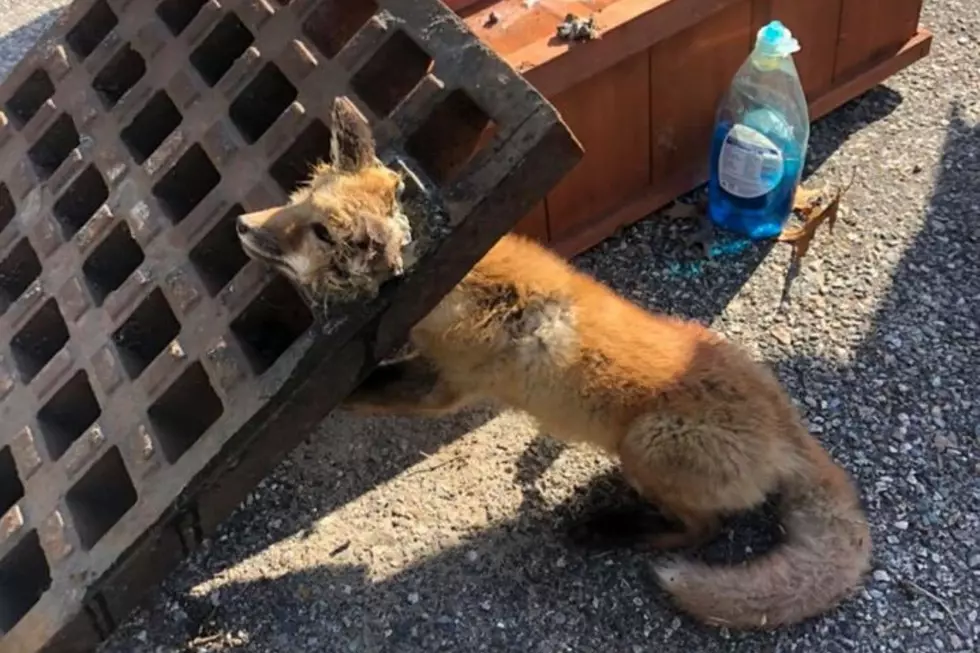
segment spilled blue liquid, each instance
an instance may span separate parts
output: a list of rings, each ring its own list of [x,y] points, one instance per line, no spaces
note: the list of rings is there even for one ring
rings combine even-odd
[[[723,144],[734,124],[728,121],[719,121],[716,125],[713,137],[711,153],[711,172],[709,186],[709,215],[714,224],[726,230],[757,240],[771,238],[780,234],[791,212],[795,192],[800,180],[802,169],[801,147],[792,136],[792,131],[780,115],[769,109],[759,109],[746,114],[740,122],[758,131],[770,139],[782,152],[784,159],[782,174],[776,173],[779,177],[765,180],[776,184],[768,194],[753,198],[744,198],[731,195],[720,187],[719,160]]]

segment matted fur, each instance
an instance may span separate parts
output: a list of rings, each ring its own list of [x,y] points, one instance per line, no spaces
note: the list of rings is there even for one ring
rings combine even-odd
[[[345,401],[347,407],[366,412],[430,415],[453,411],[473,400],[492,400],[531,413],[548,433],[567,440],[592,444],[619,459],[625,476],[642,495],[685,526],[683,533],[662,533],[650,539],[651,547],[672,548],[703,542],[716,532],[721,515],[758,506],[771,493],[781,491],[785,541],[769,554],[740,567],[714,567],[678,558],[658,568],[658,577],[679,605],[706,623],[742,628],[768,628],[793,623],[830,609],[857,587],[868,568],[871,544],[868,526],[851,480],[804,428],[799,415],[772,373],[729,342],[702,326],[646,312],[529,240],[506,235],[412,331],[411,340],[418,355],[380,367]],[[288,207],[273,210],[268,217],[251,219],[242,237],[246,251],[281,268],[325,303],[369,294],[383,274],[396,271],[402,239],[396,177],[374,161],[363,141],[344,146],[345,170],[323,165]],[[326,226],[330,242],[309,243],[313,223]],[[376,258],[356,255],[364,240],[378,245]]]

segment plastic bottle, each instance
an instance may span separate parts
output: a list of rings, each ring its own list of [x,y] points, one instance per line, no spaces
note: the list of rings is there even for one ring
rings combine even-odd
[[[759,30],[754,50],[740,67],[718,109],[712,145],[709,190],[709,211],[712,221],[720,227],[756,239],[772,238],[780,233],[792,210],[793,198],[800,182],[809,136],[809,119],[807,103],[792,55],[800,49],[799,43],[781,22],[775,21]]]

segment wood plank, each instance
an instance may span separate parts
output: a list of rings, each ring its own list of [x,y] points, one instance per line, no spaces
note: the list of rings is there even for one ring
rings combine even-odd
[[[841,16],[834,77],[836,83],[844,82],[861,71],[895,55],[916,33],[923,0],[845,0]]]
[[[705,20],[716,12],[742,0],[617,0],[595,13],[602,38],[586,43],[567,44],[552,38],[553,30],[545,36],[503,56],[541,92],[549,98],[599,74],[626,59],[647,50],[651,45]]]
[[[546,204],[542,201],[526,216],[518,222],[512,232],[527,236],[534,239],[543,244],[549,243],[549,237]]]
[[[649,58],[644,52],[618,64],[603,73],[560,94],[552,100],[570,128],[584,146],[586,153],[583,159],[547,197],[550,236],[553,240],[618,206],[651,182],[650,167]]]
[[[751,50],[753,40],[751,0],[745,0],[719,12],[703,23],[678,34],[654,46],[650,51],[652,150],[652,165],[654,184],[659,184],[662,179],[689,171],[700,175],[707,171],[712,132],[717,107],[739,67]]]
[[[771,0],[770,19],[782,21],[794,34],[801,44],[801,51],[794,57],[808,101],[819,97],[832,87],[834,76],[835,58],[842,10],[846,0]],[[755,29],[761,28],[762,24],[756,24]]]

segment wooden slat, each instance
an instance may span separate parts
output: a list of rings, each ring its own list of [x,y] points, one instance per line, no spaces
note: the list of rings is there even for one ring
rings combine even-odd
[[[547,218],[547,213],[545,203],[541,202],[526,216],[518,222],[512,232],[524,235],[534,239],[543,244],[547,244],[549,240],[549,236]]]
[[[548,195],[547,202],[551,238],[555,239],[606,212],[614,209],[627,197],[645,188],[650,182],[650,165],[649,60],[645,52],[627,59],[605,72],[560,94],[552,100],[573,132],[583,144],[587,154],[574,170]]]
[[[745,0],[716,14],[706,21],[656,45],[650,50],[652,167],[655,186],[668,177],[675,176],[686,170],[706,172],[717,107],[739,67],[751,50],[753,38],[751,0]]]
[[[771,0],[770,19],[782,21],[800,41],[801,51],[794,57],[808,100],[819,97],[830,89],[833,83],[839,28],[842,11],[845,4],[855,4],[854,0],[784,0]],[[763,25],[757,24],[753,27],[757,29]]]
[[[841,16],[834,79],[838,83],[844,83],[849,78],[898,53],[907,42],[915,36],[923,0],[846,0]]]

